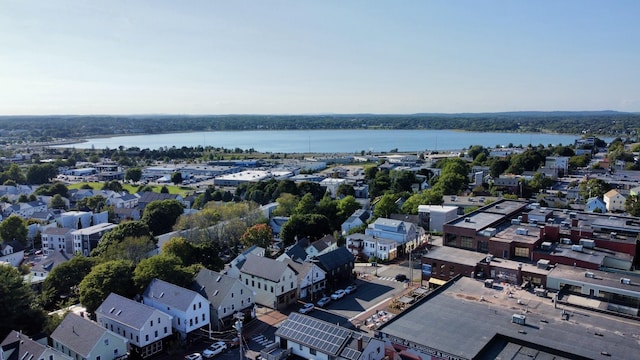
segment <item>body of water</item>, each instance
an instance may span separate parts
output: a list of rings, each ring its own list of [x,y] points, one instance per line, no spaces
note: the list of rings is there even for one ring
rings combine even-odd
[[[513,145],[568,145],[572,144],[580,136],[561,134],[474,132],[447,130],[315,130],[311,131],[291,130],[272,130],[270,131],[217,131],[124,136],[91,139],[85,142],[65,145],[59,147],[76,148],[115,149],[121,146],[125,148],[136,147],[143,149],[157,149],[165,147],[183,147],[209,146],[231,149],[239,148],[244,150],[253,149],[259,152],[303,153],[307,152],[324,153],[360,153],[361,151],[388,152],[396,149],[400,152],[457,150],[480,144],[485,147]]]

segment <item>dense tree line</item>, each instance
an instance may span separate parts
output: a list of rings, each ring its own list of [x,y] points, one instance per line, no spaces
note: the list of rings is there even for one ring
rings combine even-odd
[[[540,132],[545,131],[580,134],[584,132],[601,135],[630,135],[640,128],[640,114],[604,111],[602,112],[528,112],[465,114],[433,114],[377,115],[372,114],[292,116],[278,115],[258,115],[186,116],[171,115],[143,116],[0,116],[0,126],[12,135],[39,141],[55,138],[81,138],[91,136],[122,134],[147,134],[188,131],[259,130],[355,129],[367,128],[402,129],[455,129],[475,131],[524,132]]]

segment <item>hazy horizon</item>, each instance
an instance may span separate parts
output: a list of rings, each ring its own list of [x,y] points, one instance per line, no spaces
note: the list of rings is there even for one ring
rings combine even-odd
[[[442,0],[393,2],[389,1],[237,1],[194,0],[186,3],[160,0],[92,2],[77,0],[44,1],[0,0],[0,44],[5,50],[0,56],[0,114],[9,115],[233,115],[411,114],[432,113],[448,114],[546,111],[596,111],[607,109],[623,112],[640,112],[640,24],[637,20],[640,2],[631,0],[610,1],[583,0],[519,2],[462,0],[454,2]]]

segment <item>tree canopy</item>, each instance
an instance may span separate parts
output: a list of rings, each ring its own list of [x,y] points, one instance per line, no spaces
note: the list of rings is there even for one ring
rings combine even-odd
[[[89,313],[93,313],[106,298],[112,292],[131,299],[136,293],[132,277],[134,268],[131,262],[123,260],[114,260],[102,263],[95,266],[88,275],[86,275],[79,285],[79,289],[80,301],[86,308]]]
[[[159,200],[150,202],[145,208],[142,218],[142,221],[147,224],[152,234],[156,236],[162,234],[172,231],[173,226],[176,224],[177,220],[184,211],[184,206],[181,202],[171,199],[169,200]]]

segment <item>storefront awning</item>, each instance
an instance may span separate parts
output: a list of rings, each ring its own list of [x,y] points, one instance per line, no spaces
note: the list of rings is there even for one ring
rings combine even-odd
[[[446,281],[435,278],[433,278],[433,277],[429,279],[429,283],[440,286],[445,284],[446,282]]]

